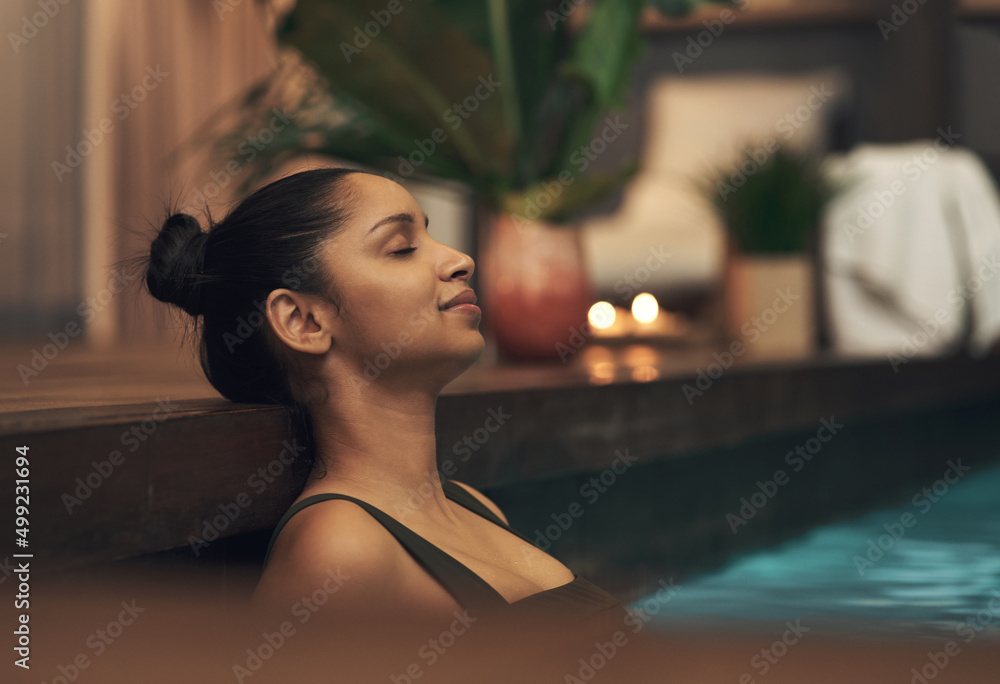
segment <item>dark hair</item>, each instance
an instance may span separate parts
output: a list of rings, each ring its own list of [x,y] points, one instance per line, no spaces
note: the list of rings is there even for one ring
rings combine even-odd
[[[152,243],[144,280],[148,290],[155,298],[175,305],[195,318],[195,330],[200,319],[199,359],[208,381],[225,397],[235,402],[281,404],[289,408],[290,428],[306,447],[304,463],[311,467],[316,457],[311,418],[306,401],[310,388],[294,353],[274,335],[263,308],[270,292],[280,287],[325,298],[339,310],[343,307],[330,276],[322,266],[321,248],[326,241],[341,231],[356,198],[346,175],[365,172],[348,168],[320,168],[286,176],[251,193],[217,224],[209,217],[209,231],[203,232],[197,219],[185,213],[170,214]]]

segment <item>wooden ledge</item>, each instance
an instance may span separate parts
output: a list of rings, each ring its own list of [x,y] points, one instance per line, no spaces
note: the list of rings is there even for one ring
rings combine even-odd
[[[565,365],[474,366],[440,396],[437,434],[442,471],[484,489],[603,470],[624,452],[637,462],[655,462],[784,432],[818,429],[821,420],[854,421],[954,406],[1000,395],[1000,358],[909,361],[895,372],[885,360],[849,361],[829,358],[780,363],[736,362],[730,369],[712,368],[714,350],[619,350],[609,362],[609,350],[583,351]],[[167,363],[149,363],[160,350],[151,350],[143,366],[138,354],[115,367],[142,368],[139,378],[172,375],[172,385],[118,386],[128,401],[114,402],[114,378],[87,377],[82,359],[65,359],[66,383],[94,387],[94,404],[39,408],[36,394],[36,408],[0,414],[0,440],[7,455],[18,445],[28,445],[31,462],[31,548],[42,571],[103,562],[185,546],[196,552],[198,540],[270,529],[297,494],[301,484],[290,472],[296,445],[290,444],[282,408],[233,404],[221,398],[179,394],[182,361],[172,371]],[[44,382],[46,402],[57,403],[59,370]],[[0,486],[12,492],[13,468],[0,470]],[[588,363],[613,364],[597,374]],[[190,389],[196,395],[199,381],[195,372]],[[99,359],[90,368],[97,373],[104,367]]]

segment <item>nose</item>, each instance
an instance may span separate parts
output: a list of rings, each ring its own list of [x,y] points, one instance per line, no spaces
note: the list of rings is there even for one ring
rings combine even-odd
[[[470,256],[454,248],[449,248],[452,253],[445,266],[446,279],[450,280],[456,278],[467,280],[471,277],[475,269],[475,262]]]

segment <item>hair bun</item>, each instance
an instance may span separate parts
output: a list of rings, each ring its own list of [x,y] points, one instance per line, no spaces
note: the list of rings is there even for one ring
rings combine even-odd
[[[197,219],[185,213],[176,213],[166,219],[150,248],[150,260],[146,278],[147,287],[152,295],[159,300],[176,305],[192,316],[201,314],[201,280],[205,249],[208,233],[202,231]]]

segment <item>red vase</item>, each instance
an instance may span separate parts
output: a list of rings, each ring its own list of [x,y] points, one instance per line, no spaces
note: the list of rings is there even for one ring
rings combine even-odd
[[[506,360],[555,360],[568,358],[567,349],[577,350],[589,337],[586,322],[589,308],[594,302],[579,232],[576,226],[556,226],[543,222],[514,219],[513,215],[480,209],[479,258],[480,279],[479,284],[485,327],[496,341],[499,356]]]

